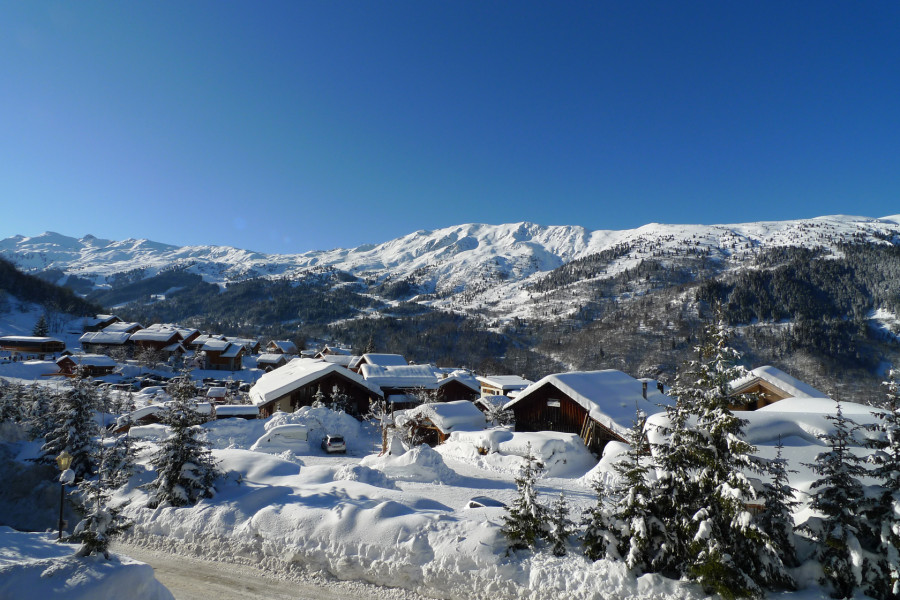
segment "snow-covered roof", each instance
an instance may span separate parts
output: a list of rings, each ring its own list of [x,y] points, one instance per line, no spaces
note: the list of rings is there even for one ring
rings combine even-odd
[[[488,408],[499,410],[504,408],[502,407],[511,401],[507,396],[499,395],[482,396],[474,401],[476,404],[480,404]]]
[[[472,374],[464,370],[457,370],[450,373],[438,380],[438,387],[441,387],[451,382],[456,381],[477,392],[481,389],[477,380]]]
[[[116,332],[129,332],[134,329],[140,329],[144,327],[138,322],[124,322],[120,321],[111,324],[103,328],[102,331],[111,333]]]
[[[225,358],[235,358],[239,356],[243,352],[245,348],[242,344],[234,343],[230,343],[227,347],[220,355],[220,357]]]
[[[753,383],[757,380],[762,380],[776,387],[786,393],[788,397],[829,398],[826,394],[797,379],[775,367],[767,365],[755,368],[745,377],[732,382],[732,389],[738,390]]]
[[[222,405],[215,408],[215,413],[217,417],[228,416],[236,416],[259,415],[259,408],[254,405]]]
[[[511,375],[494,375],[492,376],[480,376],[476,378],[479,382],[501,390],[509,390],[524,389],[533,383],[533,382],[522,377]]]
[[[209,388],[207,392],[206,396],[210,398],[224,398],[227,394],[227,388],[223,386],[214,386]]]
[[[227,341],[216,339],[209,339],[202,345],[201,350],[206,351],[222,352],[226,350],[231,344]]]
[[[279,398],[290,392],[331,373],[336,372],[342,376],[368,389],[377,395],[382,397],[382,392],[377,386],[370,383],[357,374],[341,366],[315,359],[295,358],[284,366],[263,375],[250,390],[250,398],[253,403],[258,406]]]
[[[447,434],[457,431],[476,431],[483,430],[487,424],[484,414],[472,402],[464,400],[442,403],[431,403],[422,405],[406,411],[406,418],[412,418],[421,417],[428,418],[442,433]]]
[[[62,340],[50,337],[32,336],[0,336],[0,342],[18,343],[19,342],[41,343],[54,342],[62,342]]]
[[[72,354],[60,358],[55,362],[58,364],[67,360],[71,360],[77,365],[83,366],[106,367],[115,367],[117,364],[115,360],[108,356],[100,354]]]
[[[267,346],[268,347],[279,350],[283,353],[288,354],[297,354],[297,347],[293,342],[284,340],[271,340]]]
[[[346,355],[352,355],[353,353],[352,349],[326,345],[320,354]]]
[[[574,372],[549,375],[531,385],[520,393],[516,398],[505,405],[504,409],[510,409],[525,400],[544,385],[551,384],[585,409],[591,418],[615,432],[624,436],[631,427],[637,410],[649,415],[662,411],[661,405],[674,405],[674,399],[664,394],[654,385],[647,383],[646,388],[646,399],[643,395],[644,383],[618,370],[602,370],[600,371]]]
[[[221,341],[225,341],[225,336],[216,334],[203,334],[196,337],[196,338],[190,343],[195,346],[200,347],[212,340]]]
[[[187,353],[184,346],[179,342],[175,342],[164,347],[161,349],[165,352],[175,352],[179,351]]]
[[[320,358],[327,362],[340,365],[345,367],[349,367],[353,360],[357,358],[356,356],[340,355],[325,355]]]
[[[415,388],[420,387],[428,389],[435,389],[438,385],[438,380],[433,368],[429,365],[413,365],[381,366],[362,364],[360,374],[369,382],[383,388]]]
[[[83,334],[79,339],[80,343],[112,345],[121,345],[128,341],[131,335],[130,333],[123,331],[113,331],[104,330],[96,332],[88,332]]]
[[[169,342],[180,336],[179,332],[175,329],[161,329],[145,328],[132,334],[130,339],[133,341],[146,341]]]
[[[376,366],[402,366],[410,364],[402,355],[396,354],[370,353],[362,354],[361,362]]]
[[[257,357],[257,364],[273,364],[286,361],[286,357],[282,354],[272,353],[263,353]]]

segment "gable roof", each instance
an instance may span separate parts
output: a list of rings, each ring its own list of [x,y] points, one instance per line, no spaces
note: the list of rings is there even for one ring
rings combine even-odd
[[[383,396],[380,389],[365,380],[359,375],[341,366],[315,359],[295,358],[283,366],[261,376],[249,393],[251,402],[258,406],[268,403],[321,378],[331,373],[335,373],[367,389],[379,396]]]
[[[139,322],[130,322],[118,321],[110,324],[102,329],[102,331],[111,333],[116,332],[128,332],[128,333],[144,328]]]
[[[462,370],[457,370],[447,374],[442,372],[441,375],[443,377],[438,380],[438,387],[442,387],[452,382],[457,382],[469,388],[474,392],[479,392],[480,388],[479,383],[475,377],[469,372]]]
[[[406,411],[406,418],[423,417],[429,419],[442,433],[447,434],[457,431],[479,431],[485,429],[486,421],[484,414],[472,402],[464,400],[450,402],[425,404]]]
[[[495,375],[493,376],[480,376],[476,378],[479,382],[501,390],[513,390],[524,389],[534,382],[523,378],[519,376],[511,375]]]
[[[180,340],[181,336],[177,329],[171,328],[150,327],[143,329],[131,334],[131,341],[143,341],[172,342]]]
[[[79,366],[110,367],[114,367],[118,364],[114,359],[108,356],[100,354],[74,354],[63,356],[55,362],[59,364],[70,361]]]
[[[297,347],[293,342],[285,340],[272,340],[267,344],[267,348],[272,347],[286,354],[297,354]]]
[[[829,398],[826,394],[797,379],[775,367],[766,365],[751,370],[746,377],[733,381],[731,387],[738,394],[741,389],[753,384],[758,380],[762,380],[772,385],[786,393],[788,397],[795,398],[801,397],[820,398]]]
[[[288,362],[284,354],[274,353],[263,353],[257,357],[257,364],[263,363],[264,364],[274,364],[284,362]]]
[[[414,365],[380,366],[363,364],[360,369],[360,373],[365,380],[382,388],[415,388],[436,389],[438,385],[438,379],[433,368],[429,365]]]
[[[662,406],[674,405],[675,400],[659,391],[655,385],[647,385],[647,398],[643,398],[644,381],[638,380],[618,370],[603,370],[599,371],[574,372],[549,375],[528,387],[513,400],[505,405],[503,409],[509,409],[526,400],[539,389],[546,385],[552,385],[565,394],[587,411],[590,417],[619,435],[625,436],[631,427],[638,408],[648,415],[662,411]]]
[[[132,335],[125,331],[109,331],[103,330],[96,332],[89,332],[82,335],[79,339],[80,343],[112,345],[124,345]]]
[[[360,363],[365,363],[377,366],[402,366],[410,364],[402,355],[396,354],[374,353],[366,353],[362,355]]]

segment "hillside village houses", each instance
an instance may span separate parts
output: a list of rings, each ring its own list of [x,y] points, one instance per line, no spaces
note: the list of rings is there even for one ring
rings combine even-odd
[[[126,323],[112,314],[85,321],[88,330],[79,339],[83,352],[59,357],[56,361],[60,374],[71,375],[79,371],[95,377],[109,375],[123,359],[150,349],[164,357],[186,356],[196,368],[234,372],[253,367],[263,372],[249,390],[250,407],[240,417],[270,416],[276,411],[294,411],[318,400],[360,418],[369,413],[374,402],[384,401],[388,411],[415,425],[417,436],[427,443],[440,443],[455,430],[484,428],[489,420],[514,423],[516,432],[549,431],[577,434],[589,449],[599,456],[609,441],[624,442],[637,412],[648,416],[662,411],[674,402],[660,383],[649,379],[637,379],[617,369],[549,374],[534,383],[518,375],[476,375],[464,369],[443,369],[427,364],[410,364],[403,355],[386,353],[353,354],[352,349],[329,345],[317,352],[298,352],[294,342],[273,339],[263,348],[258,340],[211,334],[167,324]],[[760,366],[732,384],[734,395],[749,394],[755,399],[751,405],[733,405],[732,410],[755,410],[789,398],[827,398],[826,394],[772,366]],[[11,356],[59,356],[66,348],[61,340],[23,336],[0,337],[0,350]],[[223,390],[212,386],[209,399],[218,404],[224,401]]]

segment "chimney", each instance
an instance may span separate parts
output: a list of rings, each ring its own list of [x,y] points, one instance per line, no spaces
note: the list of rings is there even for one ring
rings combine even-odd
[[[647,381],[642,381],[642,395],[645,400],[647,399]]]

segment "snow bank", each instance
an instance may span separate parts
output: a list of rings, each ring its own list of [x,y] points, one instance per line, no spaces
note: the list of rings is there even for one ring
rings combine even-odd
[[[152,567],[124,556],[111,555],[110,561],[98,556],[77,559],[74,555],[78,545],[56,543],[51,534],[18,532],[8,527],[0,527],[0,598],[7,600],[32,600],[36,598],[58,598],[68,600],[117,600],[126,595],[131,600],[174,600],[173,596],[155,577]]]
[[[389,478],[393,480],[410,481],[425,483],[450,483],[457,479],[457,474],[446,465],[441,455],[429,446],[423,445],[414,448],[401,455],[367,456],[361,461],[360,465],[381,471]]]
[[[367,451],[371,450],[371,441],[370,436],[365,435],[364,426],[353,417],[339,411],[337,412],[325,407],[302,407],[293,413],[277,412],[265,422],[266,432],[276,426],[288,424],[298,424],[305,425],[309,431],[308,441],[311,447],[317,447],[326,434],[343,436],[347,444],[348,450]]]

